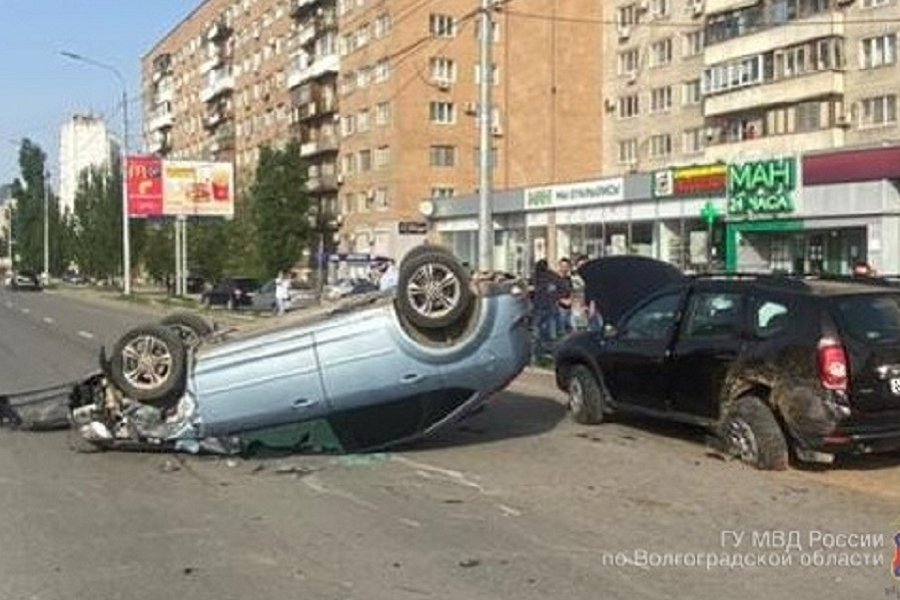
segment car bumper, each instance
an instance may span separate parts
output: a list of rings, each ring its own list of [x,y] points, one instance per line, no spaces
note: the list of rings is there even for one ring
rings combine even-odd
[[[840,427],[824,438],[818,450],[834,454],[867,454],[888,452],[900,449],[900,423],[888,429],[882,427],[878,428],[861,426]]]

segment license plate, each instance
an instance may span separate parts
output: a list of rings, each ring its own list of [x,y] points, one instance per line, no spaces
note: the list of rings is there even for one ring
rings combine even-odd
[[[889,382],[891,393],[894,395],[900,395],[900,378],[891,378]]]

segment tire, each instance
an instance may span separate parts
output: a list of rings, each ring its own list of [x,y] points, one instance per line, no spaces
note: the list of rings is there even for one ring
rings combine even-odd
[[[114,384],[128,397],[134,400],[163,408],[167,408],[177,403],[185,387],[186,375],[186,349],[177,333],[168,327],[161,325],[146,325],[132,329],[120,338],[113,347],[110,359],[110,376]]]
[[[567,384],[568,402],[568,409],[572,419],[578,423],[587,425],[598,424],[606,420],[606,413],[609,409],[605,392],[594,373],[585,365],[576,365],[570,371]]]
[[[206,338],[213,333],[214,328],[208,320],[194,313],[180,312],[167,316],[161,320],[161,324],[168,327],[176,332],[184,344],[189,348],[195,348]]]
[[[475,299],[470,287],[470,276],[456,258],[447,251],[422,251],[406,258],[401,265],[398,281],[397,302],[399,311],[411,324],[424,329],[441,329],[451,326],[466,315]]]
[[[736,400],[727,412],[721,424],[719,434],[725,452],[760,470],[783,470],[787,468],[789,457],[788,445],[781,427],[768,405],[755,396],[746,396]]]
[[[455,256],[451,250],[445,246],[434,244],[424,243],[415,247],[405,254],[402,261],[404,263],[424,253],[443,253],[455,258]]]

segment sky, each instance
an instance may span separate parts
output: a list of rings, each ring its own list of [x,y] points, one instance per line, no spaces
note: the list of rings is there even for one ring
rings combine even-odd
[[[122,73],[128,85],[131,148],[136,149],[140,141],[140,60],[158,40],[203,0],[0,0],[0,184],[12,181],[18,174],[18,155],[17,140],[27,137],[38,143],[49,156],[48,166],[57,181],[59,133],[60,125],[73,113],[90,112],[106,117],[108,126],[118,135],[122,129],[121,87],[113,73],[62,57],[60,51],[73,52],[114,66]]]

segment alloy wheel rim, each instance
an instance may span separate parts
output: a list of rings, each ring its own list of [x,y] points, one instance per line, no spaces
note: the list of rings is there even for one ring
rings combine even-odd
[[[406,292],[410,304],[420,315],[430,318],[440,318],[449,314],[456,308],[460,301],[462,293],[462,287],[459,279],[453,271],[439,264],[428,263],[418,268],[413,274],[409,281]]]
[[[571,381],[569,389],[569,410],[574,413],[580,411],[584,403],[584,391],[581,382],[576,378]]]
[[[757,440],[752,430],[745,420],[740,418],[735,418],[729,423],[728,432],[728,440],[731,448],[742,461],[753,464],[756,462],[759,454]]]
[[[181,340],[186,346],[191,347],[198,345],[201,342],[200,337],[194,329],[185,325],[176,324],[171,326],[175,331]]]
[[[150,335],[143,335],[126,344],[122,351],[123,365],[123,375],[126,381],[136,389],[145,390],[153,390],[159,388],[169,377],[172,371],[173,357],[168,345],[157,337]]]

